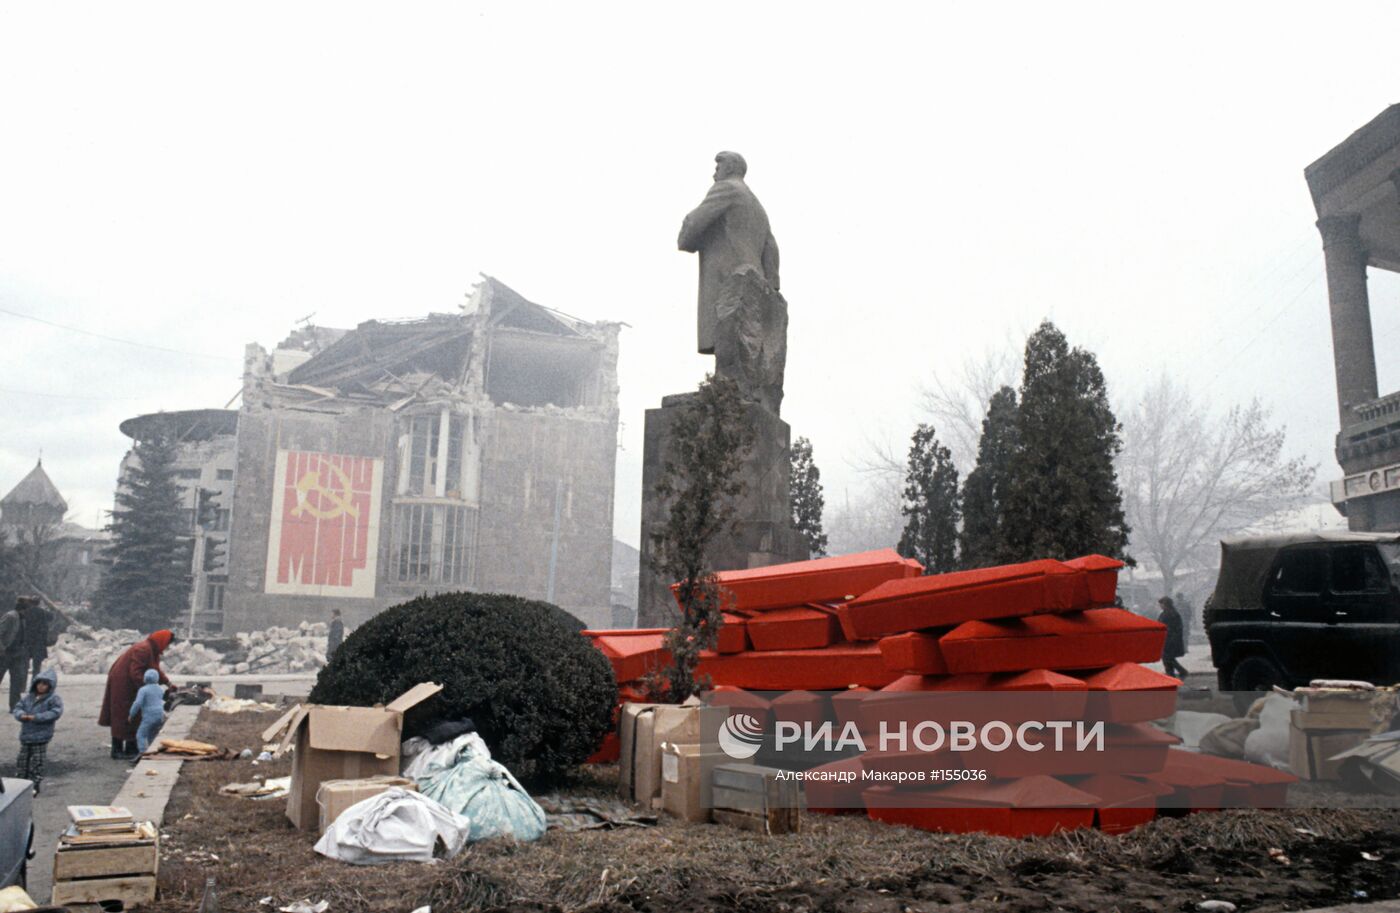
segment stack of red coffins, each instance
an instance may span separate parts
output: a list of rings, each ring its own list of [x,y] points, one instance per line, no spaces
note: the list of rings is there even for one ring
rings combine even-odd
[[[663,644],[667,629],[620,629],[616,630],[586,630],[582,632],[608,660],[618,685],[618,702],[614,710],[614,729],[608,733],[598,751],[588,759],[588,763],[606,763],[618,760],[620,747],[616,727],[621,705],[628,702],[644,702],[649,698],[643,680],[669,663],[670,657]]]
[[[713,700],[775,721],[856,723],[868,751],[825,768],[854,774],[854,779],[807,780],[804,788],[812,811],[863,811],[875,819],[943,832],[983,831],[1020,836],[1091,826],[1116,834],[1148,822],[1160,808],[1201,809],[1282,804],[1290,776],[1254,765],[1195,755],[1172,747],[1178,740],[1149,724],[1175,712],[1178,681],[1143,666],[1161,658],[1165,626],[1114,606],[1120,562],[1097,555],[1066,562],[1047,560],[925,577],[919,564],[887,550],[718,574],[731,596],[716,651],[704,653],[698,671],[717,686]],[[1034,754],[1020,748],[951,752],[880,751],[880,725],[926,720],[941,699],[950,719],[997,720],[1014,726],[1026,720],[1103,721],[1105,750]],[[953,767],[980,776],[947,782],[907,783],[890,773]],[[770,703],[751,691],[788,691]]]

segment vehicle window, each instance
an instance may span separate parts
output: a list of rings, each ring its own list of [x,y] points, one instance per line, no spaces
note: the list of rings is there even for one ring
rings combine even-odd
[[[1331,557],[1332,579],[1332,591],[1342,593],[1386,593],[1389,588],[1388,571],[1377,552],[1369,546],[1355,545],[1333,548]]]
[[[1309,548],[1289,550],[1282,552],[1271,579],[1271,589],[1273,593],[1296,594],[1320,594],[1325,587],[1327,576],[1327,558],[1325,550]]]

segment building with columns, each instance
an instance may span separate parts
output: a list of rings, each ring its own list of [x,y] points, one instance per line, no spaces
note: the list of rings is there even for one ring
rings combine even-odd
[[[1315,206],[1324,250],[1339,416],[1336,456],[1345,476],[1331,483],[1332,500],[1353,530],[1400,531],[1400,392],[1379,393],[1367,278],[1368,268],[1400,272],[1400,104],[1391,106],[1304,170]]]

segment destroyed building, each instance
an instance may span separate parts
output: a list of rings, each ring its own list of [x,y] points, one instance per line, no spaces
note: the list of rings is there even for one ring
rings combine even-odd
[[[1400,531],[1400,391],[1380,395],[1368,286],[1368,269],[1400,272],[1400,105],[1392,105],[1304,170],[1314,203],[1324,252],[1340,425],[1335,454],[1345,476],[1331,483],[1332,502],[1347,518],[1350,529],[1364,531]]]
[[[225,633],[324,620],[338,607],[352,628],[384,608],[427,592],[470,590],[500,592],[553,601],[593,627],[611,623],[610,580],[618,409],[616,371],[620,323],[588,323],[528,301],[495,278],[483,277],[462,312],[401,321],[368,321],[347,332],[304,327],[271,353],[255,344],[247,347],[242,402],[236,421],[236,477],[219,627]]]

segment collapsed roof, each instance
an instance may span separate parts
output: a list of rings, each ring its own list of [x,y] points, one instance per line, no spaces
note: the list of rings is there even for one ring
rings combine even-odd
[[[411,401],[463,393],[474,375],[497,375],[484,381],[493,400],[501,389],[515,394],[502,400],[524,405],[581,405],[576,378],[595,368],[603,337],[598,326],[529,301],[499,280],[483,275],[465,312],[398,321],[370,320],[343,334],[285,375],[283,386],[320,399],[340,398],[388,401],[394,409]],[[489,336],[491,345],[479,344]]]

